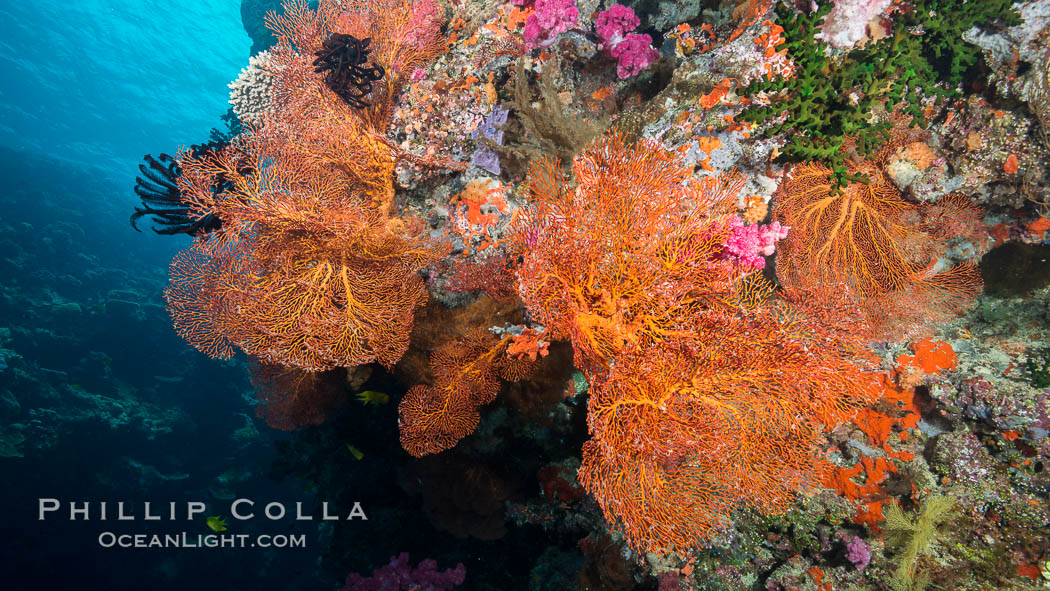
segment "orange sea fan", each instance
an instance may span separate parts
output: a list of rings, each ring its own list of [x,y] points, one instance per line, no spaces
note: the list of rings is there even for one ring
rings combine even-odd
[[[906,201],[883,171],[885,157],[897,147],[891,141],[871,162],[851,162],[848,173],[867,175],[869,183],[849,183],[839,194],[832,191],[831,170],[818,162],[796,165],[783,181],[774,198],[776,220],[792,229],[778,248],[777,277],[784,286],[806,290],[847,289],[864,312],[872,328],[872,337],[897,338],[921,333],[926,326],[953,316],[970,304],[983,287],[977,266],[970,262],[951,263],[945,259],[954,239],[980,243],[979,209],[960,195],[949,195],[937,203],[923,204]]]
[[[312,165],[332,168],[344,174],[366,193],[389,215],[394,214],[392,175],[396,162],[406,159],[418,164],[465,168],[462,164],[448,160],[416,157],[386,138],[393,102],[411,70],[427,64],[443,47],[439,31],[441,23],[438,5],[432,0],[322,0],[315,11],[303,0],[293,0],[285,4],[285,14],[268,13],[267,22],[278,38],[278,43],[271,51],[270,72],[273,77],[273,108],[265,115],[259,135],[271,144],[271,150],[295,154]],[[315,53],[332,32],[371,38],[372,57],[387,73],[375,84],[364,108],[352,107],[326,87],[321,76],[314,72]]]
[[[546,158],[531,167],[525,188],[531,203],[513,220],[508,241],[524,260],[518,269],[518,293],[534,318],[552,330],[552,338],[572,340],[579,368],[602,367],[623,348],[645,342],[655,342],[675,334],[686,317],[730,292],[741,272],[715,260],[729,231],[728,221],[743,179],[735,174],[719,178],[692,179],[691,170],[674,155],[646,140],[630,146],[620,134],[612,133],[601,138],[581,153],[574,162],[575,185],[563,180],[557,160]]]
[[[824,316],[806,314],[813,295],[798,289],[781,298],[766,280],[721,258],[741,183],[739,174],[693,179],[690,168],[652,142],[629,144],[612,133],[585,150],[574,163],[575,184],[564,180],[555,161],[545,160],[531,168],[526,188],[532,202],[512,223],[511,242],[522,261],[518,273],[518,290],[532,318],[550,329],[551,338],[569,340],[590,385],[588,423],[591,439],[585,446],[579,481],[597,500],[609,522],[621,524],[630,545],[637,551],[662,553],[700,545],[725,523],[734,507],[750,506],[768,513],[786,509],[796,492],[819,486],[824,467],[816,452],[823,430],[839,424],[874,396],[873,382],[860,361],[861,342],[850,331],[864,322],[835,319],[825,326],[831,314],[858,315],[850,301],[837,299]]]
[[[233,340],[237,336],[230,329],[236,321],[237,314],[226,297],[226,283],[229,277],[239,275],[243,270],[231,252],[217,254],[209,251],[205,241],[198,241],[192,246],[177,253],[169,266],[169,284],[163,293],[176,332],[189,344],[212,358],[231,359],[235,352]]]
[[[786,510],[797,492],[817,488],[827,467],[817,453],[823,430],[837,425],[876,397],[875,380],[858,365],[853,348],[845,347],[841,335],[829,334],[801,317],[783,316],[780,309],[773,307],[740,315],[709,311],[696,325],[693,336],[674,338],[653,346],[629,349],[617,357],[607,377],[591,388],[588,422],[592,438],[586,446],[579,480],[595,497],[610,521],[622,523],[630,544],[640,552],[682,550],[701,544],[726,523],[730,513],[737,506],[749,506],[768,514]]]
[[[272,146],[249,132],[223,151],[203,158],[182,157],[184,173],[179,185],[195,215],[214,215],[222,220],[223,227],[194,247],[214,256],[231,244],[240,245],[236,258],[216,258],[237,262],[217,270],[212,300],[222,302],[222,309],[237,311],[212,318],[209,327],[231,344],[267,362],[313,370],[375,362],[394,364],[407,348],[415,309],[427,301],[426,289],[418,271],[442,257],[445,250],[430,241],[407,235],[403,224],[394,224],[376,204],[335,169],[310,165],[292,154],[269,151]],[[224,192],[217,194],[210,189],[221,176]]]
[[[278,38],[278,50],[293,49],[311,60],[331,33],[349,34],[359,39],[370,38],[371,57],[385,69],[386,94],[394,94],[402,83],[415,68],[424,66],[444,50],[444,43],[439,31],[444,22],[441,6],[433,0],[320,0],[317,10],[310,9],[307,0],[289,0],[283,4],[283,13],[268,12],[265,22]]]
[[[487,331],[479,329],[438,349],[431,355],[431,366],[434,376],[434,385],[417,385],[409,390],[399,405],[399,424],[402,446],[407,452],[417,457],[441,452],[451,448],[461,439],[476,430],[480,417],[478,409],[494,400],[499,391],[501,380],[516,381],[523,379],[532,371],[534,364],[531,360],[511,358],[506,354],[511,337],[499,339]]]

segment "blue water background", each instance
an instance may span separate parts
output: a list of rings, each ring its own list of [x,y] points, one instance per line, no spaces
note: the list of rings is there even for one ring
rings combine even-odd
[[[0,372],[0,428],[25,433],[25,457],[0,457],[0,587],[6,590],[67,588],[100,589],[203,589],[320,588],[309,572],[319,551],[315,527],[260,522],[236,523],[233,531],[274,534],[296,529],[311,535],[311,548],[297,553],[102,550],[94,540],[103,527],[149,533],[147,525],[34,520],[37,497],[133,503],[202,500],[222,506],[213,492],[228,477],[234,495],[310,504],[313,497],[293,483],[274,484],[268,476],[278,434],[262,428],[253,438],[235,435],[251,419],[251,390],[243,360],[213,361],[187,346],[172,330],[161,296],[173,252],[190,244],[187,236],[156,236],[149,220],[140,220],[140,234],[127,221],[139,199],[132,190],[144,154],[174,153],[180,147],[204,141],[228,108],[227,85],[247,62],[251,43],[242,26],[239,1],[162,2],[129,0],[73,2],[3,2],[0,13],[0,330],[9,331]],[[157,429],[134,418],[146,407],[169,428]],[[131,420],[92,407],[128,409]],[[158,526],[154,531],[185,528],[181,523]],[[208,533],[198,521],[189,531]],[[167,481],[156,475],[186,475]]]
[[[127,186],[144,153],[172,152],[176,147],[202,141],[228,107],[225,87],[246,63],[251,42],[241,25],[239,1],[199,0],[188,2],[165,2],[128,0],[84,1],[70,2],[4,2],[0,10],[0,145],[57,158],[79,166],[97,169],[102,181],[113,184],[112,205],[126,210],[135,200]]]

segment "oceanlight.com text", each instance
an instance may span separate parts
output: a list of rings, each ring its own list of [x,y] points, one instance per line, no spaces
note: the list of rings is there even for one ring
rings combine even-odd
[[[177,534],[118,534],[111,532],[101,532],[98,537],[99,545],[105,548],[306,548],[306,538],[304,534],[291,535],[281,534],[270,535],[264,534],[254,536],[246,534],[191,534],[184,532]]]

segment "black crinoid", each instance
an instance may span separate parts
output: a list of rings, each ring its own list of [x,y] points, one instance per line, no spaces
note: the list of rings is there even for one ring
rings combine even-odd
[[[325,41],[321,49],[314,54],[318,57],[313,62],[316,73],[324,72],[324,81],[327,87],[355,108],[364,108],[369,104],[363,99],[372,92],[372,84],[382,78],[385,72],[381,65],[375,64],[371,66],[366,64],[370,51],[370,38],[358,39],[349,34],[333,33]]]
[[[156,224],[152,229],[159,234],[184,234],[195,235],[218,229],[222,222],[212,214],[199,218],[192,217],[186,204],[182,199],[177,184],[181,171],[177,161],[170,155],[163,153],[156,158],[151,155],[144,156],[145,162],[139,165],[140,175],[136,179],[135,191],[142,200],[142,207],[136,207],[130,218],[131,226],[138,232],[137,219],[146,216],[152,216]],[[213,130],[212,141],[191,146],[190,153],[194,158],[221,150],[228,144],[229,139]],[[226,190],[225,181],[219,180],[217,186],[211,188],[218,194]]]

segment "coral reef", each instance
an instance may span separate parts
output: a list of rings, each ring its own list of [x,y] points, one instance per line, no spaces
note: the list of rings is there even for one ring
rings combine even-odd
[[[230,94],[229,103],[240,121],[247,124],[261,125],[265,113],[271,108],[270,104],[273,78],[267,70],[271,56],[268,51],[262,51],[250,58],[247,66],[242,69],[237,79],[229,83]]]
[[[412,507],[383,509],[377,520],[390,525],[412,510],[419,544],[395,546],[446,560],[500,544],[526,551],[471,561],[480,589],[982,589],[1030,587],[1047,572],[1050,348],[1046,251],[1050,233],[1047,97],[1050,26],[1046,3],[999,0],[655,2],[424,0],[293,0],[266,18],[276,41],[231,83],[231,102],[243,126],[224,144],[146,161],[138,190],[161,232],[193,234],[194,245],[175,256],[165,297],[178,335],[213,358],[232,359],[241,351],[256,361],[256,415],[294,437],[283,449],[280,471],[346,502],[359,476]],[[332,525],[326,569],[341,574],[380,564],[394,549],[361,549],[348,525]],[[443,581],[417,581],[404,553],[368,580],[351,574],[346,587],[463,584],[463,569],[420,568]],[[0,342],[0,375],[23,368],[17,330]],[[6,456],[25,450],[24,426],[1,431]],[[56,317],[84,314],[58,294],[48,307]],[[1,412],[24,415],[5,395]]]

